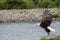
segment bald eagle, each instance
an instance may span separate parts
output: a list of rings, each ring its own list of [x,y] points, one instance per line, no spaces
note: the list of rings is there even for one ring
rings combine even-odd
[[[47,7],[43,12],[42,18],[43,18],[41,22],[41,23],[36,24],[38,25],[45,30],[48,34],[49,36],[50,32],[51,31],[55,32],[55,30],[54,29],[50,27],[51,21],[52,23],[52,17],[53,19],[51,12],[50,14],[50,9],[49,11]]]

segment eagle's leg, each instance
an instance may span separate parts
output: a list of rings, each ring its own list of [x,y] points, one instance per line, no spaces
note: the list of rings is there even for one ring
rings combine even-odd
[[[48,37],[50,35],[50,31],[47,27],[45,30],[48,34]]]
[[[50,31],[48,34],[49,37],[50,33]]]

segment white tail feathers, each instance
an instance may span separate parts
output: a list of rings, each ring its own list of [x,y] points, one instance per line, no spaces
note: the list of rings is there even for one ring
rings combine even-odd
[[[40,24],[41,23],[37,23],[38,27]]]
[[[56,31],[52,28],[50,27],[49,27],[47,28],[49,29],[54,32]]]

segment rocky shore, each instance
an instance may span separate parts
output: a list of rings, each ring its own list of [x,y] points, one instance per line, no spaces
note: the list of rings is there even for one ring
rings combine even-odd
[[[33,21],[37,22],[35,21],[40,21],[42,17],[41,17],[43,9],[21,9],[15,10],[11,9],[13,10],[0,10],[0,22],[19,22],[24,21],[22,22],[26,21],[25,22]],[[53,10],[54,12],[56,11],[54,10]]]

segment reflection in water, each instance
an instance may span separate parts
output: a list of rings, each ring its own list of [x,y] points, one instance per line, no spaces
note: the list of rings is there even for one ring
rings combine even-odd
[[[47,34],[44,29],[43,29],[40,27],[35,24],[37,23],[24,23],[20,22],[22,23],[1,23],[0,26],[0,40],[39,40],[41,38],[39,37],[46,36]],[[60,21],[54,21],[56,22],[52,22],[51,27],[55,29],[57,31],[53,34],[60,34],[60,29],[59,31],[60,27]],[[51,33],[53,33],[52,31]]]

